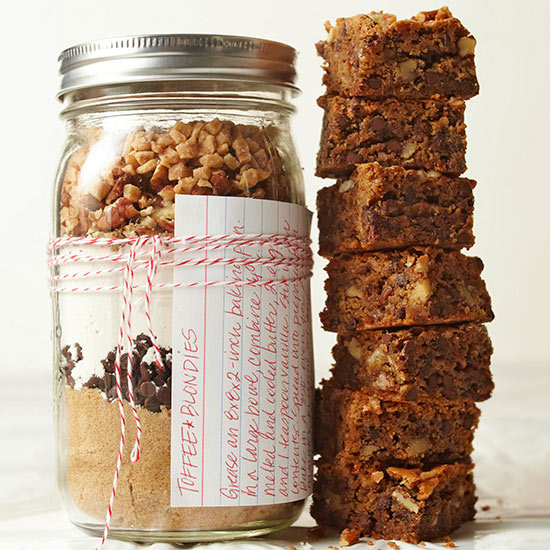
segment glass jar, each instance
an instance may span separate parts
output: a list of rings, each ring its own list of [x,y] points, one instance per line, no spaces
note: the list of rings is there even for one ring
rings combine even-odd
[[[55,185],[53,237],[50,253],[54,323],[54,360],[58,450],[58,479],[64,505],[73,524],[98,535],[104,531],[105,513],[114,504],[107,523],[111,536],[127,540],[183,542],[230,539],[261,534],[283,528],[295,521],[302,509],[305,496],[271,504],[171,507],[171,443],[173,267],[159,262],[150,295],[144,293],[151,271],[136,268],[131,325],[122,339],[129,248],[136,238],[156,236],[169,240],[174,234],[174,205],[179,194],[254,198],[304,205],[302,173],[290,133],[290,117],[295,110],[289,101],[295,93],[294,49],[282,44],[249,38],[189,35],[135,37],[90,43],[67,50],[61,54],[63,117],[67,126],[67,139]],[[308,399],[314,385],[309,363],[302,373]],[[141,433],[140,459],[132,463],[132,444]],[[125,443],[117,466],[121,432],[121,412],[125,418]],[[310,484],[311,451],[301,466]],[[136,266],[152,244],[146,242],[137,253]],[[117,360],[119,368],[120,403],[117,398]],[[309,418],[304,433],[309,437]]]

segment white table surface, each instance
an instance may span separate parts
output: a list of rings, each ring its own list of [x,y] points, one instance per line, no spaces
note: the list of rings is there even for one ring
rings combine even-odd
[[[496,388],[493,398],[481,405],[483,412],[475,440],[475,473],[479,499],[478,507],[490,506],[489,510],[479,512],[477,519],[453,534],[452,539],[460,550],[550,550],[550,366],[493,366]],[[4,386],[0,404],[0,550],[93,550],[98,540],[79,531],[67,521],[61,509],[54,482],[54,450],[51,407],[51,388],[49,372],[33,377],[10,374],[8,387]],[[309,530],[314,524],[306,510],[296,525],[272,536],[241,543],[209,545],[211,550],[288,548],[325,550],[330,546],[338,547],[336,534],[327,534],[323,539],[316,539]],[[138,545],[109,540],[104,550],[128,550],[142,548],[153,550],[167,550],[174,547],[166,544]],[[354,550],[377,549],[390,549],[386,541],[376,541],[373,547],[363,542],[353,546]],[[402,550],[421,547],[397,542]],[[425,549],[441,548],[442,544],[426,544]]]

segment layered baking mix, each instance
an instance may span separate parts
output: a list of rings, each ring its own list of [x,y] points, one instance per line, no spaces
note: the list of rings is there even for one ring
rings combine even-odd
[[[113,512],[112,525],[120,528],[180,530],[227,530],[251,521],[286,519],[294,516],[301,508],[301,502],[297,502],[260,506],[240,506],[210,508],[190,507],[172,508],[170,504],[170,457],[171,423],[170,406],[162,404],[155,412],[146,406],[140,406],[140,417],[142,429],[141,458],[137,463],[131,463],[130,456],[136,432],[135,424],[131,421],[126,423],[126,444],[117,485],[116,502]],[[69,387],[65,389],[67,464],[66,479],[73,503],[80,511],[99,521],[103,521],[112,488],[113,473],[120,436],[120,416],[117,402],[107,398],[101,388],[74,389]],[[131,410],[126,400],[124,405],[127,418],[131,418]],[[158,397],[160,388],[154,382]]]
[[[147,234],[174,234],[174,199],[176,194],[233,196],[261,198],[290,202],[299,202],[284,166],[284,162],[274,144],[277,140],[277,129],[269,126],[261,129],[256,126],[236,124],[230,121],[216,119],[207,121],[178,122],[166,128],[133,128],[127,132],[114,133],[92,128],[87,131],[85,143],[72,154],[66,167],[60,201],[60,215],[61,235],[78,235],[125,237]]]
[[[192,194],[260,198],[299,203],[302,199],[285,168],[286,160],[276,145],[278,138],[276,128],[236,124],[224,119],[172,123],[148,129],[132,127],[125,132],[120,120],[115,130],[94,128],[83,131],[84,141],[70,156],[65,167],[59,201],[59,234],[65,237],[98,237],[121,238],[148,235],[170,236],[174,234],[174,201],[177,194]],[[112,526],[118,529],[229,530],[253,522],[286,522],[300,511],[301,501],[274,505],[208,508],[170,508],[171,382],[172,362],[172,269],[161,265],[154,281],[160,286],[152,295],[149,313],[156,342],[160,350],[161,366],[157,363],[146,316],[143,294],[133,304],[132,329],[134,350],[130,358],[124,352],[121,357],[121,388],[127,418],[131,418],[127,374],[130,363],[135,400],[143,428],[140,460],[134,464],[129,460],[136,429],[133,422],[126,422],[126,445],[119,477]],[[64,413],[66,421],[66,474],[72,505],[89,518],[103,522],[111,491],[120,435],[120,416],[117,400],[115,361],[120,322],[121,292],[62,292],[55,296],[61,331],[58,363],[64,382]],[[100,280],[92,278],[90,284],[121,288],[123,273],[104,260],[117,251],[123,258],[129,248],[75,243],[63,252],[94,260],[94,269],[103,270]],[[60,275],[83,274],[91,269],[86,261],[56,267]],[[135,274],[135,285],[145,285],[145,269]]]

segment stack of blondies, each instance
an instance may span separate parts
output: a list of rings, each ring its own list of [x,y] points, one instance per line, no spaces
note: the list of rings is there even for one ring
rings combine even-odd
[[[335,184],[318,192],[320,253],[328,259],[327,302],[321,317],[325,329],[338,333],[331,379],[323,383],[317,401],[316,452],[320,455],[314,493],[313,514],[320,524],[353,530],[355,534],[417,542],[445,536],[474,516],[475,489],[472,477],[472,438],[480,413],[474,402],[488,399],[493,387],[489,366],[492,347],[484,323],[493,319],[490,299],[481,276],[482,260],[459,252],[472,246],[473,189],[476,181],[458,176],[465,170],[465,100],[479,93],[474,64],[475,40],[446,7],[398,22],[393,15],[377,13],[338,19],[334,27],[328,26],[328,39],[317,46],[325,62],[327,93],[319,101],[325,112],[317,170],[319,176],[339,179]]]

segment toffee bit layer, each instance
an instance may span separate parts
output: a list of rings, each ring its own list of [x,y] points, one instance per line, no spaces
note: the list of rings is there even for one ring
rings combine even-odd
[[[373,98],[393,97],[409,99],[416,98],[429,98],[435,95],[467,99],[476,95],[479,91],[474,62],[475,39],[451,13],[447,7],[438,10],[423,12],[412,18],[398,21],[394,15],[379,12],[338,19],[334,27],[327,23],[328,39],[317,44],[317,50],[326,61],[324,81],[330,94],[346,96],[365,96]]]
[[[391,98],[377,101],[357,97],[351,98],[335,96],[331,97],[323,96],[318,102],[325,110],[320,147],[317,159],[317,175],[321,177],[341,177],[350,174],[356,164],[376,161],[385,166],[393,165],[430,170],[459,175],[466,170],[465,154],[466,144],[464,117],[465,104],[463,100],[399,100]]]
[[[366,391],[357,391],[335,388],[331,382],[326,382],[318,393],[317,406],[317,421],[315,427],[315,451],[321,455],[321,462],[338,461],[358,463],[382,464],[388,466],[418,467],[458,462],[469,463],[471,459],[473,432],[479,419],[479,410],[472,401],[433,400],[420,403],[404,401],[381,400]]]
[[[482,401],[489,398],[494,386],[489,366],[493,348],[485,325],[467,323],[454,326],[413,327],[408,329],[363,331],[350,335],[339,335],[337,343],[333,350],[335,365],[332,372],[334,385],[341,388],[356,389],[365,388],[376,397],[392,400],[423,401],[430,399],[467,400]]]
[[[476,497],[470,464],[448,464],[429,469],[382,468],[357,464],[349,465],[326,463],[319,466],[314,487],[312,514],[319,524],[340,529],[356,529],[363,535],[376,538],[395,539],[413,543],[437,539],[450,533],[474,517]]]
[[[479,258],[466,256],[456,251],[448,252],[440,249],[415,247],[407,249],[338,256],[332,259],[326,268],[329,276],[325,284],[327,295],[326,307],[321,314],[321,320],[325,330],[346,334],[357,331],[381,328],[441,324],[470,321],[483,322],[492,320],[491,301],[484,282],[481,278],[483,263]]]
[[[376,163],[358,165],[350,180],[339,180],[335,185],[321,189],[317,196],[320,252],[321,256],[330,257],[344,253],[407,247],[414,245],[430,245],[452,249],[469,248],[475,242],[472,231],[474,198],[472,191],[477,182],[464,178],[450,178],[437,173],[406,169],[396,166],[385,168]]]
[[[61,235],[66,236],[92,236],[131,237],[144,234],[174,234],[174,203],[176,194],[236,196],[270,199],[289,202],[297,202],[283,166],[283,160],[273,145],[277,140],[277,130],[273,127],[262,128],[215,119],[210,121],[178,122],[169,128],[137,129],[130,131],[122,142],[114,133],[97,129],[88,131],[86,143],[70,157],[64,176],[60,205]]]

